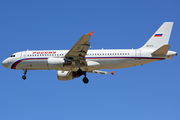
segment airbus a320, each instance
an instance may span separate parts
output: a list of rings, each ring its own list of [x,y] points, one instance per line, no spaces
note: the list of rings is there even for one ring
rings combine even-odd
[[[57,70],[57,76],[58,80],[62,80],[64,81],[71,80],[80,76],[84,75],[83,81],[86,85],[89,81],[87,77],[87,73],[91,73],[106,74],[110,73],[114,75],[114,71],[110,72],[102,71],[102,69],[114,69],[131,67],[145,64],[161,60],[168,59],[173,59],[170,57],[176,56],[177,52],[168,50],[172,46],[168,44],[173,24],[173,22],[164,22],[161,26],[143,46],[137,49],[109,49],[89,50],[90,46],[90,39],[94,32],[87,33],[89,34],[84,34],[70,50],[32,50],[34,51],[29,50],[25,51],[17,52],[13,54],[2,62],[2,65],[7,68],[21,70],[25,71],[22,77],[25,81],[26,77],[27,70]]]

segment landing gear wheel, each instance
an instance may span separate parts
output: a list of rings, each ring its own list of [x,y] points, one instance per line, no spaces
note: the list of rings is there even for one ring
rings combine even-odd
[[[23,74],[22,79],[25,80],[26,78],[25,74],[24,76]]]
[[[22,78],[24,81],[26,79],[27,69],[22,70],[24,71],[24,76],[23,74]]]
[[[83,80],[83,81],[86,85],[89,81],[87,77],[84,77]]]

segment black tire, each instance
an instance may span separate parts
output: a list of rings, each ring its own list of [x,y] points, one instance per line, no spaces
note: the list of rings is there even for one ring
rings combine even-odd
[[[84,77],[83,80],[83,81],[86,85],[89,81],[87,77]]]
[[[25,74],[24,76],[23,74],[22,79],[25,80],[26,78]]]

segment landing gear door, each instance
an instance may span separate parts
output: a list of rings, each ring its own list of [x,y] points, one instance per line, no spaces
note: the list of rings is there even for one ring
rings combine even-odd
[[[139,60],[141,59],[141,50],[136,50],[136,54],[135,52],[136,56],[135,60],[136,59]]]

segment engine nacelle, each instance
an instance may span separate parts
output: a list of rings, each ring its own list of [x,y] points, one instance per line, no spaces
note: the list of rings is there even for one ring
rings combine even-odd
[[[57,71],[57,74],[58,80],[67,81],[68,80],[72,80],[74,78],[79,77],[81,76],[72,71],[59,71],[61,70]]]
[[[63,67],[63,65],[65,62],[64,58],[48,58],[47,62],[48,64],[49,69],[58,69],[62,67]]]

